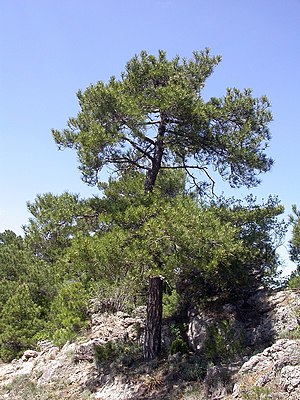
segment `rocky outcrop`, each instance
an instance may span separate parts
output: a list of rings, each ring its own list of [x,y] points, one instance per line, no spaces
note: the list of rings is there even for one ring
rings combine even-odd
[[[300,340],[281,339],[276,341],[273,345],[267,348],[262,352],[251,357],[247,362],[243,364],[236,377],[236,382],[233,391],[232,398],[240,399],[251,393],[254,388],[264,388],[264,394],[276,394],[276,399],[285,399],[296,400],[300,399]]]
[[[86,336],[75,343],[67,343],[60,349],[48,341],[42,341],[38,343],[39,351],[27,350],[20,360],[15,360],[8,364],[0,365],[0,399],[9,399],[14,400],[23,399],[22,394],[12,392],[12,387],[22,383],[21,391],[32,390],[32,396],[27,397],[34,399],[34,393],[51,393],[51,399],[80,399],[85,392],[85,398],[98,399],[122,399],[134,392],[133,387],[135,386],[113,375],[110,370],[99,372],[95,360],[95,347],[103,345],[110,341],[114,342],[139,341],[139,332],[143,324],[145,312],[144,308],[139,308],[132,317],[120,311],[114,314],[102,314],[92,313],[90,327]],[[120,393],[121,397],[117,397],[115,393]]]
[[[220,358],[218,365],[208,368],[206,380],[206,388],[209,392],[206,398],[227,399],[248,399],[253,398],[287,399],[296,400],[300,399],[300,340],[291,340],[292,337],[300,337],[299,325],[300,315],[300,292],[295,290],[274,292],[270,294],[264,290],[260,290],[249,298],[236,304],[214,305],[206,311],[199,313],[191,310],[188,332],[188,337],[190,345],[197,353],[207,355],[208,351],[221,351],[223,356],[228,356],[228,360]],[[218,342],[215,348],[210,344],[214,341]],[[226,384],[222,383],[222,379],[226,375]],[[233,355],[239,355],[235,359]]]
[[[300,319],[300,294],[296,291],[280,291],[269,294],[264,290],[260,290],[245,301],[241,301],[236,304],[226,304],[220,307],[216,307],[213,305],[206,311],[198,312],[194,310],[190,312],[190,319],[188,331],[188,338],[190,346],[196,351],[201,352],[205,349],[205,346],[209,337],[210,328],[220,322],[228,321],[230,325],[231,334],[233,338],[240,338],[242,333],[244,347],[248,347],[253,350],[266,347],[277,339],[288,335],[298,327]]]
[[[191,311],[188,332],[190,346],[195,350],[197,356],[176,354],[149,364],[141,363],[133,368],[128,362],[120,370],[119,361],[109,360],[103,364],[97,364],[96,350],[105,348],[107,342],[129,344],[140,343],[142,339],[145,314],[145,308],[139,308],[132,316],[122,312],[110,313],[99,311],[96,306],[92,309],[90,326],[85,336],[78,339],[76,343],[67,343],[60,349],[48,341],[40,341],[38,350],[27,350],[20,359],[0,366],[0,399],[17,400],[63,399],[76,400],[138,400],[181,399],[185,400],[194,398],[218,400],[267,399],[282,399],[298,400],[300,396],[300,339],[296,339],[299,325],[300,293],[296,291],[280,291],[269,294],[261,289],[251,297],[236,304],[213,305],[205,312]],[[207,347],[213,360],[213,351],[223,351],[222,358],[202,368],[201,362],[203,353],[207,355]],[[195,387],[200,390],[197,395],[188,395],[188,390]],[[214,348],[213,335],[219,335]],[[168,327],[164,327],[166,337]]]

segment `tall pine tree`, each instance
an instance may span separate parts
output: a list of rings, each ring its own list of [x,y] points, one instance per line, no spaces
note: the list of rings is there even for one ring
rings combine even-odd
[[[242,186],[251,187],[259,183],[258,175],[271,169],[272,161],[265,153],[270,137],[268,125],[272,118],[269,109],[270,105],[267,97],[253,98],[250,90],[227,89],[226,94],[221,98],[212,97],[208,102],[203,99],[201,92],[207,79],[221,60],[221,56],[211,56],[209,50],[194,53],[191,60],[176,57],[170,62],[162,50],[156,57],[144,51],[129,61],[120,79],[112,77],[107,84],[101,81],[77,94],[80,107],[77,117],[68,119],[68,128],[61,131],[53,130],[54,139],[60,148],[72,148],[77,151],[83,180],[89,184],[99,184],[100,173],[104,167],[111,167],[117,172],[136,170],[144,172],[144,189],[146,193],[153,193],[160,171],[167,169],[184,169],[192,186],[196,186],[201,194],[209,186],[215,185],[211,169],[218,173],[234,187]],[[160,349],[161,303],[162,281],[159,273],[161,262],[158,258],[157,263],[157,273],[149,278],[149,294],[144,351],[144,357],[148,359],[156,356]]]

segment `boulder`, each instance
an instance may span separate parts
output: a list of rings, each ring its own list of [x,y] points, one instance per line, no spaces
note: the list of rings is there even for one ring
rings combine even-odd
[[[281,339],[276,341],[273,345],[267,348],[262,352],[255,355],[242,365],[236,376],[236,382],[234,386],[232,397],[239,399],[243,397],[256,387],[265,388],[271,393],[275,393],[282,399],[298,400],[300,397],[300,340]]]

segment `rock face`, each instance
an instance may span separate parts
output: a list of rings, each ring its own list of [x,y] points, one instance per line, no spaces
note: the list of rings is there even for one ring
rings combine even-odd
[[[237,381],[234,387],[232,398],[240,399],[256,387],[265,388],[265,394],[276,393],[276,399],[285,399],[298,400],[300,397],[300,340],[279,339],[272,346],[267,348],[262,352],[250,358],[247,362],[243,364],[236,377]]]
[[[138,341],[139,328],[143,325],[145,310],[140,308],[133,317],[120,311],[114,314],[98,314],[94,313],[91,317],[91,322],[88,334],[81,343],[67,343],[60,349],[48,341],[40,341],[39,346],[39,351],[27,350],[21,359],[13,361],[9,364],[0,365],[0,399],[8,399],[15,400],[24,398],[17,391],[11,390],[12,386],[19,386],[25,392],[30,391],[31,395],[26,395],[28,399],[39,399],[43,397],[33,397],[38,393],[44,393],[49,392],[49,397],[42,398],[65,399],[89,399],[118,399],[131,398],[133,385],[129,386],[126,381],[120,381],[109,373],[111,371],[103,371],[100,375],[95,363],[95,346],[100,346],[109,341]],[[119,392],[120,396],[115,395]]]
[[[239,351],[239,345],[243,346],[237,362],[225,365],[228,373],[231,368],[230,379],[234,384],[232,395],[222,386],[218,393],[213,386],[221,380],[222,373],[215,377],[210,385],[211,395],[206,398],[231,399],[287,399],[296,400],[300,399],[300,340],[289,340],[292,336],[300,337],[299,325],[300,315],[300,294],[297,290],[273,292],[270,296],[262,289],[245,301],[238,304],[227,304],[219,308],[211,308],[206,312],[199,314],[195,311],[191,311],[188,333],[188,338],[191,347],[200,354],[205,353],[212,340],[211,333],[219,335],[219,346],[224,340],[224,347],[220,348],[226,356],[226,345],[230,349],[235,348]],[[208,370],[207,377],[221,369],[214,367]],[[258,351],[262,351],[251,357],[250,356]]]
[[[206,312],[199,314],[195,311],[191,311],[188,332],[188,338],[190,346],[196,351],[200,352],[205,348],[206,342],[209,338],[209,331],[212,326],[221,321],[228,321],[231,325],[230,329],[233,335],[239,336],[241,332],[243,336],[244,346],[248,346],[253,349],[264,347],[283,336],[287,336],[298,327],[300,318],[300,293],[293,291],[281,291],[275,292],[270,295],[265,291],[261,290],[245,301],[238,304],[229,304],[223,305],[221,309],[210,309]]]

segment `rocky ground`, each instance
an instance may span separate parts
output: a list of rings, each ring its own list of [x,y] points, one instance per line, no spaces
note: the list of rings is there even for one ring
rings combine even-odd
[[[285,399],[298,400],[300,396],[300,341],[299,337],[300,293],[296,291],[287,291],[275,292],[270,295],[263,291],[258,291],[254,296],[239,304],[227,304],[217,308],[212,307],[206,312],[191,311],[188,327],[188,341],[193,352],[183,355],[179,353],[162,357],[147,364],[141,358],[139,345],[142,338],[145,310],[139,307],[132,316],[121,312],[112,314],[98,312],[95,306],[88,332],[75,343],[67,343],[61,350],[47,341],[40,342],[37,351],[27,350],[21,359],[0,366],[0,399],[22,400],[93,399],[109,400],[168,399],[200,400],[209,399],[240,400],[271,399]],[[203,363],[207,344],[213,361],[214,351],[221,349],[226,356],[208,364]],[[232,357],[235,351],[239,357]],[[242,337],[243,347],[236,346],[241,344]]]

